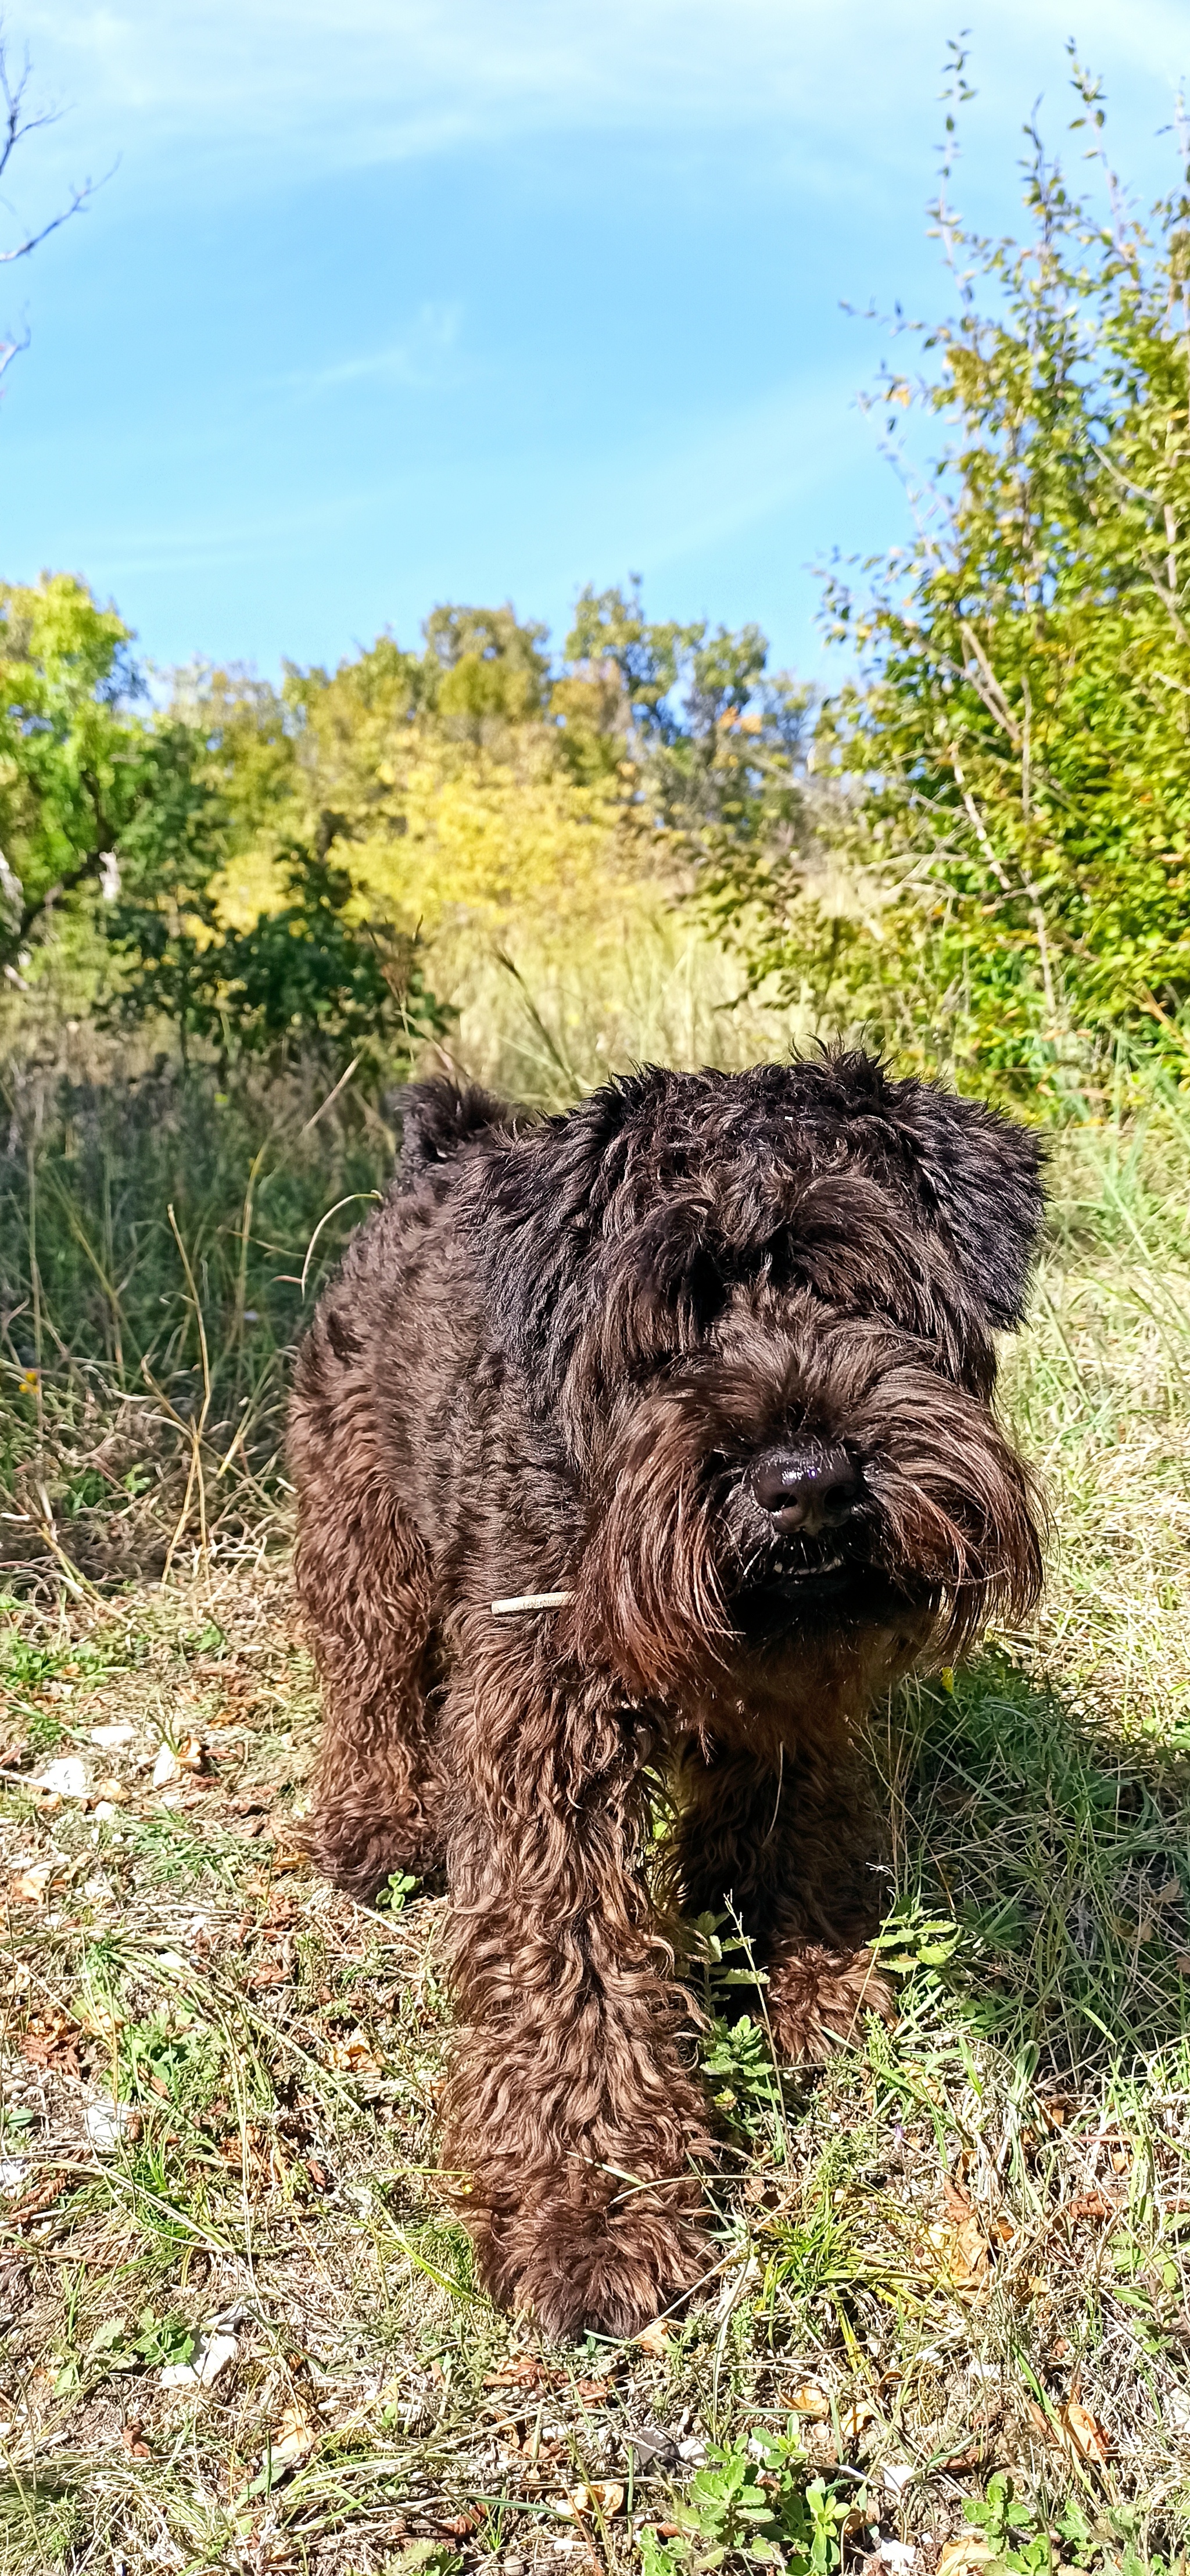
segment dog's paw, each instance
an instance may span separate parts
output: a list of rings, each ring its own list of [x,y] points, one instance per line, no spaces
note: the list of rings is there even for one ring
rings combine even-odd
[[[401,1872],[421,1880],[432,1878],[441,1858],[437,1836],[417,1813],[374,1811],[364,1814],[322,1803],[291,1829],[297,1847],[305,1851],[316,1869],[363,1904],[371,1904],[393,1875]]]
[[[780,2062],[824,2064],[838,2045],[861,2038],[865,2014],[871,2012],[890,2025],[896,2018],[895,1997],[888,1981],[876,1971],[872,1952],[866,1948],[844,1954],[810,1943],[788,1952],[770,1966],[766,2006]]]
[[[494,2298],[531,2319],[545,2337],[563,2341],[594,2332],[628,2338],[692,2290],[713,2265],[713,2249],[697,2230],[656,2208],[583,2210],[572,2206],[522,2214],[498,2227],[478,2249],[481,2273]]]

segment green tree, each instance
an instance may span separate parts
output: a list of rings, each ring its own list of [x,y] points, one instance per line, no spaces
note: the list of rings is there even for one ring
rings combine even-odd
[[[877,397],[888,421],[941,425],[947,444],[926,473],[914,543],[866,569],[865,584],[833,576],[825,600],[831,639],[857,648],[861,672],[823,708],[814,748],[821,835],[850,871],[851,897],[829,907],[798,867],[738,874],[724,904],[760,978],[774,971],[835,1022],[866,1016],[915,1054],[999,1071],[1010,1087],[1060,1080],[1062,1060],[1108,1040],[1121,1023],[1152,1030],[1190,998],[1190,204],[1183,187],[1140,221],[1105,163],[1100,87],[1072,59],[1076,133],[1096,164],[1096,182],[1075,190],[1029,128],[1023,240],[987,241],[961,224],[948,200],[958,109],[970,94],[962,50],[955,47],[942,192],[932,212],[956,287],[950,318],[920,331],[922,372],[887,369]]]
[[[727,894],[727,912],[737,912],[749,876],[785,863],[806,838],[807,814],[803,774],[812,696],[786,673],[769,673],[767,640],[754,623],[734,631],[704,623],[650,622],[644,614],[639,578],[628,589],[581,593],[566,650],[572,673],[582,677],[589,697],[614,674],[624,710],[621,751],[628,796],[640,807],[643,821],[663,833],[674,856],[696,869],[701,900],[713,911]],[[581,701],[567,701],[566,683],[555,693],[572,724],[579,760],[587,758]]]
[[[541,718],[546,706],[551,673],[544,649],[549,629],[538,623],[521,624],[509,606],[494,610],[445,605],[432,611],[424,623],[425,652],[422,668],[423,689],[439,718],[479,738],[483,727],[494,719],[513,726]]]
[[[128,715],[140,685],[128,655],[129,631],[113,608],[101,609],[83,584],[67,575],[53,575],[32,586],[0,585],[0,963],[10,969],[45,928],[47,920],[112,873],[113,852],[138,802],[137,768],[143,736]]]

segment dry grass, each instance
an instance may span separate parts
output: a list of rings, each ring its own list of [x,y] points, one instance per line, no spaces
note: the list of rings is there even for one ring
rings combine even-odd
[[[796,2432],[781,2475],[794,2498],[817,2471],[853,2516],[852,2549],[909,2542],[928,2571],[997,2468],[1010,2468],[1030,2506],[1025,2538],[1067,2521],[1063,2555],[1119,2557],[1134,2509],[1168,2555],[1190,2443],[1181,2244],[1189,2211],[1179,1823],[1170,1783],[1072,1721],[1013,1655],[990,1659],[954,1691],[921,1691],[892,1739],[898,1866],[887,1941],[903,1982],[902,2021],[814,2081],[776,2080],[761,2031],[720,2031],[710,2061],[730,2153],[716,2218],[718,2272],[703,2304],[646,2350],[603,2343],[550,2352],[474,2295],[465,2240],[443,2212],[433,2172],[433,2108],[447,2031],[434,1900],[367,1915],[296,1866],[286,1833],[310,1759],[315,1707],[280,1565],[265,1562],[49,1618],[14,1614],[8,1633],[10,1761],[81,1758],[89,1800],[53,1800],[10,1780],[2,1842],[10,1928],[3,2220],[5,2565],[379,2569],[419,2542],[478,2566],[577,2555],[630,2566],[649,2546],[684,2564],[681,2495],[703,2464],[691,2561],[712,2564],[725,2482],[713,2446]],[[225,2368],[207,2391],[162,2376],[216,2330],[232,2340]],[[154,1787],[161,1742],[174,1742],[184,1766]],[[582,2486],[592,2506],[578,2523],[563,2510]]]
[[[469,1074],[506,1095],[548,1109],[562,1108],[618,1068],[645,1061],[692,1067],[711,1063],[729,1069],[787,1053],[814,1033],[811,1018],[797,1009],[770,1007],[744,996],[744,964],[698,929],[688,910],[666,900],[652,887],[627,883],[597,921],[522,927],[504,940],[473,926],[437,936],[432,967],[439,991],[461,1011],[452,1050]]]

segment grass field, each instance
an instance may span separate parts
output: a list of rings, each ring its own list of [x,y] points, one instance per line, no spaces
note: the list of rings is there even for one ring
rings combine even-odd
[[[188,2571],[605,2568],[652,2576],[766,2565],[821,2576],[844,2564],[894,2576],[1182,2566],[1190,2522],[1190,1806],[1190,1109],[1172,1089],[1090,1101],[1054,1145],[1054,1220],[1029,1329],[1009,1363],[1004,1401],[1047,1484],[1055,1523],[1050,1588],[1035,1632],[994,1639],[969,1671],[905,1692],[875,1730],[894,1828],[885,1951],[900,1988],[900,2018],[810,2080],[775,2069],[763,2026],[713,2027],[706,2057],[725,2137],[712,2270],[699,2301],[634,2343],[551,2349],[486,2305],[434,2176],[434,2109],[448,2036],[439,1903],[408,1886],[367,1914],[310,1877],[291,1839],[312,1754],[315,1694],[288,1593],[286,1499],[275,1474],[276,1404],[308,1235],[336,1196],[376,1185],[388,1146],[381,1130],[339,1128],[291,1099],[248,1191],[254,1140],[230,1124],[202,1171],[175,1100],[128,1137],[99,1099],[83,1141],[14,1113],[5,1222],[8,1583],[1,1622],[0,1871],[8,1910],[0,2183],[1,2567]],[[563,976],[476,1049],[487,1072],[537,1049],[540,1098],[592,1077],[593,1020],[562,1026]],[[604,1052],[727,1053],[757,1045],[697,990],[685,1036],[663,964],[644,1027],[625,1004]],[[41,1248],[29,1273],[30,1168]],[[172,1157],[174,1230],[160,1202]]]

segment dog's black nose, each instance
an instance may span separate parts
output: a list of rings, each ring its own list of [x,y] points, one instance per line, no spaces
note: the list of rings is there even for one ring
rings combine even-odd
[[[779,1533],[812,1536],[842,1523],[855,1511],[864,1496],[861,1470],[842,1446],[828,1446],[805,1442],[771,1450],[756,1461],[750,1474],[754,1496]]]

